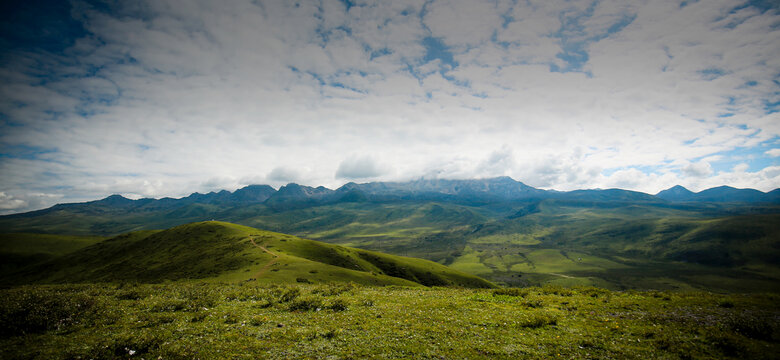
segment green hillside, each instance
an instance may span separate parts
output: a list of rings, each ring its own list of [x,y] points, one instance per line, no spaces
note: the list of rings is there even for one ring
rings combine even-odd
[[[702,289],[718,291],[780,291],[780,214],[745,214],[743,209],[722,207],[717,211],[685,210],[652,205],[570,203],[554,201],[544,201],[536,204],[482,207],[435,203],[419,204],[365,204],[333,205],[262,215],[240,220],[328,242],[402,255],[424,258],[507,285],[516,286],[551,284],[568,286],[592,285],[616,289]],[[425,216],[435,209],[438,216]]]
[[[30,265],[43,262],[88,246],[96,243],[105,239],[104,237],[92,236],[80,236],[22,233],[9,233],[5,234],[0,234],[0,277]]]
[[[142,229],[167,228],[195,221],[215,219],[350,247],[430,260],[502,285],[515,286],[542,285],[592,285],[614,289],[698,289],[714,291],[780,291],[780,207],[773,205],[717,204],[711,203],[687,204],[576,201],[548,199],[480,204],[460,204],[443,202],[404,200],[381,202],[345,202],[290,209],[272,209],[260,203],[233,207],[211,204],[192,204],[174,209],[164,208],[130,212],[117,208],[59,208],[37,214],[24,214],[0,218],[0,230],[109,235]],[[258,257],[251,262],[265,263],[267,254],[248,251]],[[301,278],[317,278],[314,272]],[[376,271],[366,266],[365,271]]]
[[[154,282],[199,279],[226,281],[256,281],[261,283],[328,282],[352,281],[356,283],[381,285],[491,287],[492,284],[475,276],[453,270],[433,262],[338,246],[223,222],[210,221],[183,225],[166,230],[149,230],[133,232],[114,237],[43,263],[26,268],[6,278],[7,283],[50,283],[127,281]]]

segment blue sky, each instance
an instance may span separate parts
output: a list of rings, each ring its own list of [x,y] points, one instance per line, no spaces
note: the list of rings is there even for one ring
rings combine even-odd
[[[97,199],[116,193],[135,198],[173,196],[265,183],[276,187],[291,182],[335,188],[346,182],[395,181],[422,177],[477,178],[507,175],[536,187],[562,190],[617,187],[654,193],[679,183],[695,191],[725,184],[768,191],[780,186],[780,13],[774,1],[513,1],[248,1],[36,1],[3,1],[0,16],[0,214],[48,207],[56,203]]]

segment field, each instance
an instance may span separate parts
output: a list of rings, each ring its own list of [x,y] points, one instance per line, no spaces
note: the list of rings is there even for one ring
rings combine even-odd
[[[313,285],[260,285],[252,281],[239,283],[180,282],[154,285],[126,284],[24,286],[0,291],[0,321],[2,358],[17,359],[109,359],[121,358],[170,359],[291,359],[433,358],[440,359],[480,358],[502,359],[535,358],[664,359],[715,358],[774,359],[780,351],[778,296],[774,295],[720,295],[700,292],[614,291],[589,287],[563,288],[559,287],[486,289],[383,287],[362,286],[348,283]]]

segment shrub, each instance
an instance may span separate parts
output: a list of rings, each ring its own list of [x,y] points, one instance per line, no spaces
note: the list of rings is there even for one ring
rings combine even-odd
[[[554,314],[538,312],[533,312],[518,321],[518,326],[526,328],[537,328],[549,325],[557,325],[558,317]]]
[[[271,293],[271,297],[277,301],[275,302],[282,303],[286,303],[291,301],[295,299],[299,296],[301,292],[298,287],[277,287],[272,289]]]
[[[551,295],[566,296],[572,296],[576,293],[570,289],[557,286],[548,285],[541,288],[540,289],[540,293],[543,294]]]
[[[89,316],[95,315],[97,309],[95,299],[84,294],[50,290],[45,288],[23,288],[3,292],[0,304],[0,337],[8,337],[34,333],[40,333],[50,330],[58,330],[85,320]]]
[[[741,334],[747,337],[759,340],[773,340],[775,331],[774,321],[770,323],[766,318],[760,318],[751,314],[741,314],[741,315],[729,318],[726,323],[732,330]]]
[[[538,299],[530,299],[532,300],[523,301],[521,304],[526,307],[531,308],[540,308],[544,306],[544,304],[542,300]]]
[[[323,296],[331,296],[338,295],[343,293],[348,292],[355,288],[355,285],[352,283],[348,283],[346,284],[329,284],[323,287],[318,287],[311,292],[314,294],[319,294]]]
[[[348,306],[348,302],[342,299],[335,299],[326,307],[334,311],[343,311],[347,310]]]
[[[287,308],[291,311],[317,311],[323,308],[323,305],[321,299],[316,297],[304,297],[293,300]]]
[[[142,292],[137,289],[129,289],[125,290],[121,290],[115,297],[119,300],[139,300],[144,298],[148,296],[148,294]]]
[[[583,288],[579,288],[575,289],[581,294],[595,298],[602,297],[607,296],[605,297],[609,297],[611,296],[611,292],[609,290],[601,288],[591,287],[581,287]]]
[[[709,336],[708,342],[721,351],[724,355],[728,356],[733,357],[745,352],[746,348],[739,337],[733,334],[724,333],[711,336]]]
[[[718,306],[720,307],[727,308],[732,308],[734,307],[734,303],[732,301],[728,300],[722,300],[718,302]]]
[[[528,295],[529,294],[529,290],[528,289],[520,288],[499,288],[501,289],[497,289],[493,290],[493,295],[502,295],[520,297],[524,297]]]

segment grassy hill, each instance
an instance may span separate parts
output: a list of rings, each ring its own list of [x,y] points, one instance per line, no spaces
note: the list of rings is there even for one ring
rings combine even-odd
[[[361,201],[276,209],[259,203],[230,207],[222,203],[205,204],[195,203],[176,208],[139,208],[130,212],[118,207],[80,205],[0,218],[0,231],[61,232],[76,235],[96,234],[109,235],[142,229],[166,228],[196,221],[215,219],[293,235],[329,243],[397,255],[427,259],[508,286],[544,285],[592,285],[616,289],[701,289],[715,291],[780,291],[780,213],[780,206],[769,204],[682,203],[546,199],[471,204],[397,199],[383,202]],[[261,253],[257,262],[267,262]]]
[[[59,256],[72,252],[96,243],[105,239],[104,237],[94,236],[80,236],[41,234],[19,233],[8,233],[6,234],[0,234],[0,277],[13,272],[30,265],[47,261]]]
[[[379,285],[493,287],[491,283],[472,275],[453,270],[431,261],[396,256],[324,243],[224,222],[209,221],[182,225],[166,230],[147,230],[132,232],[111,238],[61,256],[46,262],[28,267],[3,279],[8,283],[53,283],[125,281],[156,282],[195,279],[237,281],[248,280],[266,283],[352,282]]]

